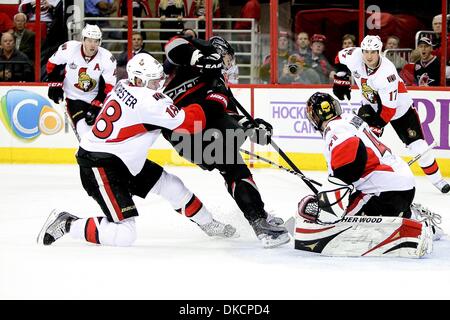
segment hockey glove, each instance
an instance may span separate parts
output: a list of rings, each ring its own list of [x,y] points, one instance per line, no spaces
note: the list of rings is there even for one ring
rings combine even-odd
[[[382,128],[387,124],[373,108],[370,104],[364,104],[366,105],[362,105],[358,111],[358,116],[362,119],[371,127]],[[381,106],[378,106],[379,110],[381,110]]]
[[[379,138],[381,137],[384,131],[384,128],[380,127],[370,126],[370,129],[374,135],[375,135]]]
[[[340,100],[344,100],[345,95],[350,101],[351,95],[351,87],[350,78],[348,74],[342,71],[337,73],[334,77],[333,90],[334,95]]]
[[[91,126],[95,123],[97,117],[103,105],[101,101],[97,100],[93,100],[91,103],[91,107],[87,110],[85,117],[85,120],[88,125]]]
[[[61,82],[49,82],[48,85],[48,97],[57,104],[61,103],[59,102],[63,100],[64,100],[64,96],[63,83]]]
[[[250,131],[249,137],[252,142],[262,145],[270,144],[271,140],[271,137],[273,133],[273,126],[264,120],[259,118],[255,119],[257,126],[251,121],[244,117],[238,122],[246,131]]]
[[[190,62],[191,66],[195,66],[203,70],[204,72],[207,71],[221,70],[223,66],[223,62],[222,58],[219,54],[215,53],[206,56],[201,53],[200,50],[195,50],[192,55],[191,60]]]

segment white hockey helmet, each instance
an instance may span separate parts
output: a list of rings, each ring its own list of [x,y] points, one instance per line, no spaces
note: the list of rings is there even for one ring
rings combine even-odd
[[[137,85],[135,79],[138,78],[143,82],[143,86],[148,87],[149,82],[153,80],[159,80],[159,85],[155,88],[151,88],[154,90],[158,90],[163,86],[165,79],[165,74],[162,65],[153,57],[149,54],[145,53],[139,53],[129,60],[126,67],[128,75],[128,79],[133,85]]]
[[[361,43],[361,50],[378,51],[380,55],[381,53],[382,47],[383,45],[380,37],[378,36],[367,35],[363,40]]]
[[[100,28],[96,25],[94,25],[86,24],[82,31],[82,39],[86,38],[97,39],[101,44],[102,36],[102,32]]]

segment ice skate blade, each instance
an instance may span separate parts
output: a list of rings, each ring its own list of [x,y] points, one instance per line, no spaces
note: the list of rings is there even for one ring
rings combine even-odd
[[[260,238],[261,241],[263,245],[263,248],[268,249],[275,248],[282,245],[287,243],[290,241],[290,237],[288,233],[284,233],[286,234],[283,234],[274,239],[267,235],[264,236]]]
[[[53,209],[47,218],[41,230],[38,235],[37,240],[37,244],[44,245],[44,237],[49,226],[50,225],[53,223],[58,215],[59,211],[58,211],[55,209]]]

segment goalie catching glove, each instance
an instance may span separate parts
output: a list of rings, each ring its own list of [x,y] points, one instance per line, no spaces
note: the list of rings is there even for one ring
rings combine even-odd
[[[258,144],[263,145],[271,144],[271,137],[273,133],[273,129],[272,125],[264,120],[259,118],[255,119],[256,124],[249,120],[244,116],[239,122],[245,131],[250,130],[250,134],[249,136],[251,141]]]
[[[298,214],[305,219],[318,224],[333,224],[339,222],[345,216],[347,207],[349,202],[349,198],[352,188],[348,186],[337,189],[319,192],[317,195],[309,195],[303,198],[298,204]]]

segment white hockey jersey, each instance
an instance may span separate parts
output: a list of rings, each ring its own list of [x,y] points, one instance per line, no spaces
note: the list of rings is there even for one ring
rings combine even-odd
[[[192,105],[180,110],[173,103],[172,99],[162,93],[143,87],[136,87],[129,84],[128,80],[120,80],[106,99],[103,107],[92,129],[83,136],[80,143],[80,147],[90,152],[104,152],[116,155],[123,161],[133,175],[137,175],[143,168],[147,155],[148,150],[160,134],[161,128],[176,129],[184,129],[192,133],[200,131],[204,128],[204,114],[199,105]],[[193,122],[202,120],[203,126]]]
[[[65,77],[63,87],[66,98],[74,100],[80,100],[91,103],[98,94],[100,76],[103,76],[108,93],[116,83],[116,58],[106,49],[99,47],[97,54],[87,62],[86,62],[82,48],[82,43],[79,41],[68,41],[60,46],[56,52],[51,56],[48,62],[51,64],[58,65],[66,64],[65,69]]]
[[[375,111],[378,111],[378,106],[375,97],[376,92],[380,97],[383,106],[380,115],[387,124],[390,120],[394,120],[404,115],[412,104],[413,102],[409,94],[403,81],[399,76],[394,64],[387,58],[380,56],[380,62],[378,68],[371,70],[365,65],[363,58],[362,49],[358,47],[342,49],[338,54],[336,62],[346,65],[351,72],[356,83],[362,94],[363,104],[371,104]]]
[[[360,191],[366,195],[378,195],[382,192],[387,191],[399,191],[412,189],[415,185],[414,177],[408,165],[399,157],[391,153],[390,149],[377,139],[372,133],[368,125],[360,118],[355,115],[349,114],[344,114],[339,117],[329,122],[324,132],[324,137],[326,149],[325,154],[329,174],[334,176],[334,170],[340,167],[350,164],[349,168],[352,169],[352,164],[358,162],[356,149],[360,139],[364,145],[367,153],[367,158],[362,175],[357,181],[353,183],[355,189]]]

